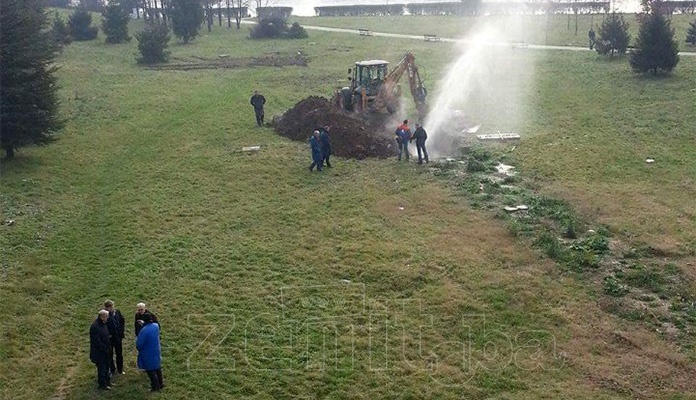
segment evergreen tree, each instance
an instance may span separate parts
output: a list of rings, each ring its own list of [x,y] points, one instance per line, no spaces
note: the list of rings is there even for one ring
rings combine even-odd
[[[84,9],[78,9],[69,17],[68,24],[71,36],[77,41],[83,41],[92,40],[96,38],[98,34],[98,27],[91,26],[92,20],[92,14]]]
[[[690,25],[688,29],[686,38],[686,42],[692,45],[696,45],[696,20],[692,21],[694,22],[690,22]]]
[[[1,0],[0,5],[0,69],[0,142],[0,147],[4,149],[8,158],[13,158],[15,149],[32,144],[48,144],[52,139],[52,135],[62,127],[62,121],[58,115],[57,86],[56,82],[54,60],[57,48],[49,25],[44,0]]]
[[[599,29],[599,38],[596,44],[595,43],[597,53],[601,55],[609,55],[612,57],[616,54],[624,54],[628,46],[630,40],[630,36],[628,32],[629,25],[622,16],[612,12],[603,22]]]
[[[198,35],[201,25],[205,19],[203,7],[199,0],[171,0],[169,15],[171,17],[173,33],[185,43],[187,43]]]
[[[166,62],[169,55],[167,49],[170,38],[168,29],[165,25],[153,23],[147,23],[144,30],[135,35],[138,42],[138,48],[142,56],[138,60],[139,63],[146,64],[152,64]]]
[[[54,40],[58,46],[62,47],[71,43],[72,39],[68,27],[57,12],[54,15],[53,22],[52,33]]]
[[[130,18],[129,13],[125,11],[121,4],[117,1],[112,0],[105,8],[102,14],[102,29],[106,37],[105,42],[108,43],[120,43],[127,42],[131,39],[128,34],[128,25]]]
[[[635,49],[630,53],[630,65],[635,72],[651,72],[654,76],[660,71],[669,72],[676,66],[679,60],[677,43],[674,39],[674,30],[670,27],[670,23],[661,11],[662,7],[661,2],[656,0],[651,3],[650,12],[642,14],[639,19],[640,27]]]

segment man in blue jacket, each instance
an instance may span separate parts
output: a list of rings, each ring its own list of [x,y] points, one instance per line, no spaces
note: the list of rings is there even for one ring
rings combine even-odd
[[[395,132],[397,141],[399,148],[398,160],[400,161],[402,159],[402,155],[405,154],[406,161],[408,161],[410,155],[408,149],[408,145],[411,139],[411,131],[408,125],[409,120],[404,120],[402,124],[398,126]]]
[[[312,157],[313,161],[309,168],[310,172],[313,170],[316,165],[318,171],[322,171],[323,158],[321,150],[320,140],[319,136],[320,134],[318,130],[315,130],[309,140],[311,149]]]
[[[151,386],[151,391],[155,392],[164,388],[161,367],[160,329],[158,324],[153,322],[151,315],[145,314],[142,316],[143,326],[138,335],[136,341],[136,347],[138,351],[137,364],[139,369],[145,370],[150,380]]]

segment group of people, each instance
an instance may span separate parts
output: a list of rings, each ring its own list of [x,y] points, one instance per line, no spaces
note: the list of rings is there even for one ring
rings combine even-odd
[[[98,386],[102,390],[112,390],[112,377],[117,374],[125,374],[122,343],[125,337],[125,319],[120,311],[115,308],[113,301],[107,300],[90,328],[90,360],[96,365]],[[149,311],[143,302],[136,305],[136,312],[134,318],[134,331],[136,339],[136,347],[138,351],[137,366],[140,370],[145,370],[150,380],[151,391],[159,391],[164,387],[161,368],[160,328],[158,319],[155,314]]]
[[[410,156],[408,148],[408,144],[416,140],[416,145],[418,157],[418,164],[422,164],[424,160],[427,164],[429,162],[428,155],[425,145],[427,138],[427,133],[421,124],[416,123],[416,130],[412,133],[408,125],[409,121],[406,119],[396,128],[395,132],[396,140],[399,148],[398,159],[400,161],[404,155],[407,162]]]
[[[333,167],[330,163],[330,156],[332,153],[329,134],[330,126],[324,126],[324,127],[316,129],[311,136],[309,140],[312,158],[312,163],[309,167],[310,173],[316,167],[317,171],[321,171],[325,163],[328,168]]]
[[[408,125],[409,120],[405,119],[402,124],[398,126],[395,132],[397,142],[399,150],[398,159],[400,161],[404,155],[407,162],[410,156],[408,148],[408,144],[415,140],[418,156],[418,163],[428,162],[428,154],[425,145],[427,138],[427,133],[421,124],[416,123],[416,130],[412,133]],[[323,167],[332,167],[330,163],[330,155],[332,154],[329,133],[330,126],[324,126],[315,130],[310,137],[309,141],[311,152],[312,162],[309,168],[310,173],[316,167],[317,171],[322,171]],[[265,97],[255,90],[253,95],[250,100],[250,104],[254,107],[257,125],[262,126],[264,122],[264,106],[266,102]]]

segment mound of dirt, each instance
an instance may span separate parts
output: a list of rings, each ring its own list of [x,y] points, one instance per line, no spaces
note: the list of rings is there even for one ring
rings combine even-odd
[[[333,155],[346,158],[363,159],[367,157],[385,158],[395,155],[398,149],[395,141],[388,128],[384,128],[384,122],[378,118],[368,121],[342,111],[324,97],[311,96],[298,103],[281,116],[274,117],[273,124],[277,133],[293,140],[306,142],[315,129],[327,125],[331,126],[330,133],[331,145]]]

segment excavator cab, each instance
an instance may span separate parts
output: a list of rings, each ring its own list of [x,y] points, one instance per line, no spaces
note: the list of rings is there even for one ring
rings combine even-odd
[[[376,96],[378,93],[382,84],[388,73],[388,66],[389,62],[382,60],[371,60],[367,61],[356,62],[352,80],[354,87],[354,91],[359,94],[362,93],[364,87],[366,96]]]

